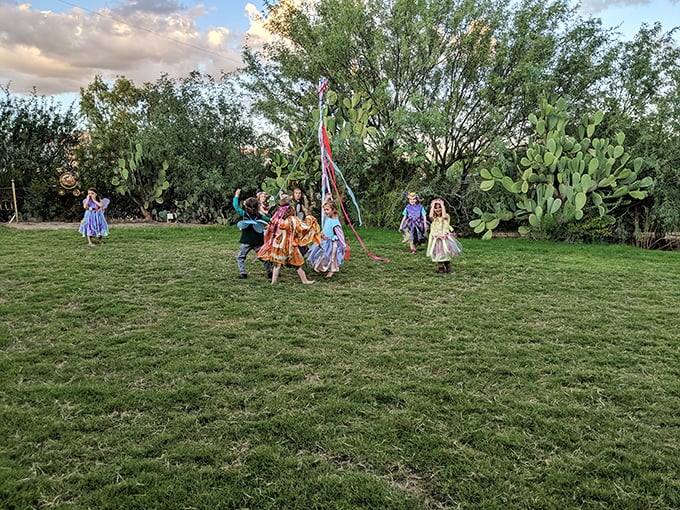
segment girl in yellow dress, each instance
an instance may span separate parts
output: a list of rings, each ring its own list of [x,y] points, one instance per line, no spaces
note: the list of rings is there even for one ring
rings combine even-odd
[[[321,244],[321,232],[317,219],[312,216],[307,216],[301,220],[295,214],[295,208],[291,206],[287,195],[283,195],[280,200],[278,209],[272,218],[265,232],[264,243],[258,252],[258,259],[271,262],[274,266],[272,273],[272,285],[277,283],[280,271],[282,265],[295,267],[303,284],[313,284],[314,280],[309,280],[303,268],[305,260],[300,250],[300,246],[305,246],[313,242],[319,245]]]
[[[433,262],[437,262],[438,266],[437,273],[451,273],[451,268],[450,261],[454,257],[462,253],[462,247],[456,238],[453,229],[450,225],[450,218],[445,209],[444,203],[442,199],[435,199],[431,202],[429,216],[431,223],[426,255],[431,258]]]

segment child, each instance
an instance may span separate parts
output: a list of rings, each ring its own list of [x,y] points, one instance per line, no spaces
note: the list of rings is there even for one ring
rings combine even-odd
[[[424,243],[426,240],[425,233],[427,229],[427,214],[425,209],[420,202],[419,196],[415,193],[411,192],[407,196],[409,202],[403,211],[399,230],[403,235],[403,243],[408,242],[410,247],[410,253],[416,253],[416,245]]]
[[[295,267],[303,284],[314,284],[314,280],[309,280],[302,266],[305,260],[300,251],[300,246],[304,246],[312,242],[320,245],[321,234],[317,220],[312,216],[307,216],[303,221],[297,217],[287,195],[281,195],[279,206],[265,232],[264,243],[258,254],[261,259],[269,261],[275,265],[272,272],[272,285],[277,283],[282,264]]]
[[[259,213],[263,216],[268,216],[269,212],[269,206],[268,202],[269,196],[266,192],[262,191],[258,191],[256,195],[258,203],[258,209]]]
[[[302,220],[310,213],[306,205],[307,200],[302,191],[298,186],[293,191],[293,203],[290,207],[294,207],[294,212],[297,217]],[[306,257],[308,246],[300,246],[300,251],[303,256]]]
[[[324,215],[323,220],[323,230],[321,246],[315,245],[310,248],[306,256],[307,260],[312,266],[315,271],[320,272],[327,271],[326,278],[330,278],[338,271],[340,266],[344,260],[346,251],[346,244],[343,231],[340,223],[338,209],[332,198],[328,198],[322,207]]]
[[[293,191],[293,199],[295,211],[296,216],[302,221],[309,212],[307,206],[307,201],[302,191],[298,186]]]
[[[426,254],[431,258],[433,262],[437,262],[438,266],[437,273],[451,273],[450,259],[462,253],[462,247],[456,238],[450,225],[450,217],[446,212],[443,200],[439,199],[435,199],[431,202],[429,215],[431,222],[430,231]]]
[[[264,240],[264,230],[270,218],[259,213],[259,204],[257,199],[253,197],[246,199],[243,203],[243,208],[240,207],[238,202],[241,192],[240,188],[235,191],[232,203],[234,208],[240,216],[245,218],[236,225],[241,229],[240,246],[236,259],[239,272],[238,279],[246,279],[248,275],[245,264],[246,258],[249,252],[253,250],[257,253],[263,244]],[[267,273],[268,278],[271,279],[272,274],[271,265],[268,261],[260,259]]]
[[[110,202],[108,198],[100,199],[94,187],[87,190],[87,196],[83,199],[82,203],[85,210],[84,216],[79,227],[79,233],[87,238],[88,246],[96,246],[92,241],[94,237],[98,238],[100,244],[104,244],[103,237],[108,236],[109,230],[107,222],[104,215],[104,211]]]

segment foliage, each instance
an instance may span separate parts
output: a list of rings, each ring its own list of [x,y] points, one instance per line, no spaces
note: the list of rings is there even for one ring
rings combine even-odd
[[[573,242],[606,243],[616,241],[613,222],[607,218],[597,217],[588,219],[584,219],[583,221],[570,223],[566,226],[566,233],[562,233],[555,235],[551,235],[552,238],[561,237],[568,241]]]
[[[680,253],[639,250],[631,246],[572,245],[516,239],[462,239],[464,254],[452,262],[453,275],[435,275],[436,266],[422,254],[409,255],[396,231],[360,230],[371,251],[392,260],[388,263],[373,262],[356,247],[337,275],[302,288],[295,271],[283,268],[279,285],[272,287],[256,260],[249,280],[237,280],[238,229],[234,226],[125,228],[114,225],[106,245],[89,249],[74,230],[22,231],[0,226],[2,281],[0,310],[0,508],[182,509],[187,508],[320,509],[427,509],[650,508],[668,510],[680,508],[678,441],[679,354],[676,304],[680,289]]]
[[[169,188],[170,184],[167,180],[168,163],[164,160],[159,167],[149,159],[148,154],[144,149],[141,143],[131,144],[129,157],[119,159],[119,165],[114,171],[112,182],[117,192],[122,196],[129,195],[139,208],[145,220],[152,219],[150,208],[154,203],[163,204],[163,192]]]
[[[568,134],[568,117],[565,100],[561,98],[553,105],[545,99],[541,102],[539,115],[531,114],[529,120],[536,131],[529,141],[524,156],[514,152],[515,170],[509,175],[504,175],[501,168],[481,169],[481,191],[489,191],[497,184],[505,188],[506,200],[497,203],[493,211],[474,210],[480,216],[469,223],[476,233],[484,232],[484,238],[489,239],[501,221],[516,220],[519,224],[520,234],[546,235],[558,225],[565,225],[597,215],[612,224],[617,209],[632,199],[640,200],[648,196],[647,188],[653,184],[651,177],[638,178],[643,162],[642,158],[635,158],[632,169],[627,166],[630,157],[623,146],[625,135],[617,132],[615,141],[595,137],[596,129],[605,117],[601,111],[582,118],[573,135]]]
[[[290,154],[286,155],[280,150],[275,150],[270,156],[270,166],[274,175],[266,178],[261,188],[271,196],[275,196],[280,190],[290,190],[295,187],[301,188],[311,200],[311,207],[320,213],[320,184],[321,178],[319,137],[320,117],[329,139],[331,154],[344,149],[349,152],[356,148],[364,158],[366,153],[363,143],[368,136],[375,133],[375,128],[369,125],[371,117],[376,113],[371,100],[364,97],[358,92],[349,97],[342,97],[332,90],[328,90],[324,88],[319,107],[314,110],[304,132],[292,132],[287,135],[290,141]],[[339,168],[344,177],[346,170]],[[347,172],[351,179],[352,171]]]
[[[261,189],[272,197],[276,197],[280,191],[290,191],[297,186],[306,193],[308,197],[314,198],[318,192],[320,177],[318,150],[316,143],[310,143],[310,138],[302,145],[295,142],[291,135],[291,153],[288,157],[280,150],[274,150],[269,157],[270,170],[275,174],[265,178]]]
[[[657,170],[654,191],[655,206],[654,207],[654,215],[659,223],[659,233],[664,232],[668,233],[673,232],[680,232],[680,156],[674,163],[668,162],[663,166]],[[678,140],[678,147],[680,147],[680,140]]]
[[[65,110],[59,108],[54,99],[36,95],[22,96],[12,95],[8,87],[0,87],[0,187],[9,187],[13,179],[20,199],[20,213],[25,219],[68,216],[72,215],[71,206],[75,203],[60,199],[58,192],[60,188],[58,180],[60,170],[78,171],[73,154],[79,138],[77,113],[72,105]]]
[[[80,148],[78,155],[82,177],[86,187],[94,187],[104,196],[111,194],[113,190],[112,180],[119,166],[118,160],[129,155],[130,144],[138,140],[138,133],[145,120],[146,112],[144,107],[145,99],[145,88],[136,86],[130,79],[120,75],[111,85],[105,82],[101,76],[95,76],[92,82],[86,87],[80,89],[80,110],[88,135],[88,140]],[[114,207],[126,209],[125,201],[122,195],[113,200]],[[129,200],[134,206],[138,207],[133,200]]]
[[[366,183],[357,190],[375,189],[365,197],[368,203],[381,202],[386,195],[413,183],[452,184],[451,169],[459,173],[456,183],[464,187],[477,160],[495,152],[499,146],[514,146],[524,139],[525,119],[544,90],[557,90],[583,103],[596,91],[583,83],[595,84],[608,77],[613,54],[608,35],[596,21],[582,22],[567,2],[505,1],[478,2],[442,0],[382,0],[371,2],[356,0],[322,0],[318,2],[269,2],[266,26],[274,37],[262,50],[246,50],[247,74],[244,82],[255,98],[256,110],[276,125],[291,132],[306,124],[305,113],[317,100],[312,91],[320,76],[327,77],[332,88],[348,99],[356,94],[370,102],[373,112],[366,123],[367,133],[361,144],[352,145],[353,153],[346,156],[356,179]],[[454,194],[464,196],[465,190],[460,188]],[[437,195],[445,194],[446,189],[435,190]],[[575,68],[580,72],[577,78],[572,77]]]
[[[246,192],[256,190],[265,174],[264,159],[274,144],[265,136],[257,136],[244,102],[227,77],[218,81],[197,72],[179,80],[164,77],[148,87],[150,99],[149,126],[144,132],[149,147],[155,147],[155,158],[169,161],[169,178],[172,185],[165,205],[177,214],[180,220],[204,223],[223,223],[232,220],[234,212],[230,205],[235,188],[241,188]]]
[[[273,144],[266,136],[257,136],[241,100],[227,78],[217,82],[210,77],[197,73],[193,73],[176,81],[164,76],[155,81],[138,88],[128,80],[120,77],[111,89],[96,79],[85,93],[88,117],[95,133],[89,152],[92,158],[104,161],[114,158],[108,171],[109,181],[120,185],[121,170],[117,162],[128,154],[130,142],[141,145],[144,150],[144,162],[155,172],[167,172],[167,176],[154,185],[155,178],[146,185],[155,188],[146,196],[136,196],[135,201],[145,210],[144,203],[157,202],[155,195],[167,179],[170,187],[163,190],[163,207],[176,213],[180,221],[208,223],[228,221],[233,214],[230,198],[236,188],[256,189],[265,174],[263,156]],[[148,212],[155,217],[164,211],[154,209]],[[129,194],[130,188],[118,188]],[[114,182],[114,173],[119,174]]]

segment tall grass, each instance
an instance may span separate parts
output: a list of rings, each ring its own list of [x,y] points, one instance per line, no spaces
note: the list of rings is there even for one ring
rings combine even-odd
[[[283,268],[279,285],[270,286],[260,265],[250,258],[248,280],[236,280],[237,230],[233,227],[113,228],[108,244],[89,249],[75,231],[21,231],[0,226],[0,508],[334,508],[429,509],[452,508],[680,508],[680,254],[614,246],[557,244],[519,240],[462,240],[465,253],[454,261],[452,275],[439,275],[421,251],[410,256],[395,231],[366,230],[361,232],[371,251],[391,259],[390,263],[373,262],[353,241],[351,257],[334,278],[304,287],[293,270]]]

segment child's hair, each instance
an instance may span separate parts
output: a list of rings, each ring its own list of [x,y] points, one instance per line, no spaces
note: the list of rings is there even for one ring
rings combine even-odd
[[[88,188],[87,192],[91,191],[94,192],[97,197],[98,195],[98,191],[97,193],[96,189],[91,187],[92,188]]]
[[[332,211],[331,217],[336,217],[339,213],[337,205],[330,195],[326,200],[324,204],[324,206],[328,205],[331,209],[331,213]]]
[[[443,217],[447,216],[447,215],[444,203],[442,199],[437,198],[437,199],[432,200],[430,207],[430,215],[429,213],[430,218],[442,216]],[[441,207],[440,211],[438,212],[435,211],[435,205],[440,205]]]
[[[256,216],[258,214],[258,210],[259,204],[257,198],[253,197],[248,197],[243,203],[243,208],[248,215],[252,217]]]
[[[300,187],[295,187],[292,192],[292,197],[294,200],[295,194],[298,190],[300,193],[300,198],[298,202],[298,203],[302,203],[305,207],[306,206],[308,201],[307,197],[303,191]]]
[[[413,198],[417,201],[416,202],[420,203],[420,198],[418,194],[414,192],[413,192],[408,193],[406,197],[408,201],[409,200]]]

